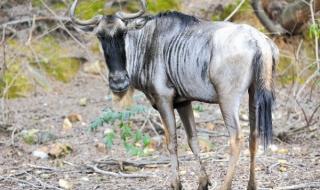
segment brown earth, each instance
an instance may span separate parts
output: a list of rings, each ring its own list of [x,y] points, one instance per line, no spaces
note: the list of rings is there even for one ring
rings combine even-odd
[[[147,174],[152,176],[148,178],[126,178],[114,177],[96,173],[86,167],[87,163],[93,165],[94,161],[112,158],[118,160],[141,160],[142,158],[132,157],[125,152],[123,147],[118,140],[112,149],[105,152],[95,146],[98,142],[102,142],[103,130],[111,126],[106,125],[95,132],[88,132],[88,124],[101,114],[103,109],[112,105],[108,97],[108,88],[100,77],[87,74],[81,71],[70,84],[56,83],[51,93],[39,92],[27,98],[12,100],[8,101],[9,109],[15,112],[13,126],[15,130],[14,134],[0,133],[0,189],[57,189],[59,185],[59,179],[64,179],[73,184],[73,189],[168,189],[168,177],[170,173],[169,165],[156,165],[140,168],[131,168],[130,171],[139,174]],[[267,189],[305,183],[319,182],[320,176],[320,137],[319,125],[319,121],[314,124],[315,131],[308,130],[303,133],[291,136],[287,142],[283,142],[275,138],[274,143],[278,150],[270,151],[259,154],[257,164],[257,178],[260,188]],[[214,129],[210,132],[200,133],[201,137],[208,138],[213,145],[213,149],[208,152],[203,151],[204,162],[213,185],[210,189],[218,189],[226,170],[228,162],[228,141],[227,132],[223,125],[219,109],[216,105],[203,104],[205,110],[199,113],[198,122],[198,127],[206,130],[209,122]],[[243,128],[244,144],[236,176],[234,180],[234,189],[245,189],[248,180],[249,162],[248,141],[248,130],[246,97],[241,112],[241,124]],[[68,144],[72,147],[73,152],[64,157],[57,159],[38,159],[32,156],[32,152],[40,147],[49,145],[56,142]],[[189,156],[187,161],[182,161],[180,167],[182,183],[185,189],[196,189],[198,168],[195,160]],[[48,131],[57,136],[57,139],[48,141],[43,144],[29,145],[22,140],[21,130],[38,129],[42,131]],[[284,92],[278,92],[278,103],[274,112],[274,124],[277,132],[295,122],[292,127],[303,126],[303,123],[295,120],[289,122],[285,114],[280,115],[284,110]],[[76,113],[82,115],[82,121],[75,124],[71,130],[67,131],[62,129],[64,117],[72,113]],[[186,136],[182,128],[178,128],[179,142],[179,155],[191,155],[186,143]],[[151,155],[156,161],[168,156],[166,149],[161,148]],[[119,167],[103,164],[101,169],[115,172],[119,172]],[[83,107],[79,105],[79,100],[84,97],[88,99],[87,106]],[[144,98],[138,98],[137,103],[148,105]],[[133,128],[139,128],[142,124],[138,122],[133,124]],[[147,129],[151,137],[155,135]]]

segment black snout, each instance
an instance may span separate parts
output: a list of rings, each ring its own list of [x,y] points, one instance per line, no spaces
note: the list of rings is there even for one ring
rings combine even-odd
[[[119,73],[111,74],[110,72],[109,79],[109,83],[110,89],[114,92],[118,93],[121,92],[126,92],[124,91],[128,90],[130,84],[128,74],[126,73]]]

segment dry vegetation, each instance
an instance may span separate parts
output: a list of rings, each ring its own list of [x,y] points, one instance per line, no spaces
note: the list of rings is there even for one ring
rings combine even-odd
[[[114,111],[107,85],[104,62],[99,45],[94,36],[78,32],[69,22],[67,11],[70,1],[64,0],[1,0],[0,5],[0,163],[0,189],[166,189],[169,164],[159,117],[140,92],[136,92],[134,98],[137,106],[125,111]],[[280,48],[281,56],[275,77],[277,100],[274,110],[274,146],[264,153],[260,153],[258,159],[257,177],[261,188],[270,189],[320,189],[320,74],[318,42],[320,30],[317,14],[312,14],[309,26],[302,35],[271,37]],[[213,185],[212,189],[219,187],[227,166],[228,154],[228,134],[224,127],[221,115],[217,106],[198,103],[194,103],[194,107],[202,151],[202,157],[205,161]],[[149,0],[149,10],[153,13],[164,10],[175,9],[210,20],[223,20],[230,16],[231,21],[250,24],[268,34],[256,17],[248,1],[219,1],[167,0],[163,1]],[[195,189],[198,169],[187,145],[185,135],[178,117],[179,155],[182,162],[181,171],[182,181],[185,189]],[[89,0],[81,2],[77,15],[83,18],[88,18],[98,12],[111,13],[118,9],[134,10],[138,6],[130,1],[117,1]],[[247,96],[240,112],[241,123],[244,134],[244,145],[236,178],[234,182],[234,189],[244,189],[248,180],[249,165]]]

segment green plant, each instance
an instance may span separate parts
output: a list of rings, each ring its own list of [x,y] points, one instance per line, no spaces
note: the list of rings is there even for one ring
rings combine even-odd
[[[204,112],[204,106],[202,104],[198,104],[194,106],[193,105],[193,110],[199,112]]]
[[[127,153],[133,156],[143,156],[148,154],[147,147],[150,143],[150,136],[141,132],[143,131],[138,130],[134,131],[129,121],[132,117],[138,114],[144,113],[146,109],[144,106],[133,106],[123,111],[119,112],[114,111],[109,108],[103,111],[102,115],[100,116],[91,123],[90,128],[91,131],[95,130],[99,127],[103,126],[104,123],[111,124],[115,124],[118,120],[119,124],[113,126],[113,129],[108,131],[104,136],[104,142],[108,148],[112,148],[114,141],[117,136],[117,132],[119,132],[118,137],[119,135]]]
[[[140,105],[136,106],[130,107],[121,112],[117,112],[109,108],[108,108],[102,111],[104,112],[90,124],[90,129],[91,131],[95,130],[99,127],[103,126],[104,123],[111,124],[118,120],[123,122],[127,121],[133,116],[140,113],[144,113],[145,111],[145,107],[143,106],[139,106]]]
[[[311,39],[313,39],[317,37],[318,38],[320,38],[320,25],[318,24],[312,24],[309,26],[308,33],[308,37]]]

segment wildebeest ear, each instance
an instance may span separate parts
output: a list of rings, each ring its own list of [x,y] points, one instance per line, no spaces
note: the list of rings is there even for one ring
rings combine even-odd
[[[140,29],[145,26],[146,22],[147,24],[147,19],[143,18],[136,18],[138,19],[134,19],[130,21],[128,21],[128,24],[127,22],[126,26],[128,30]]]

